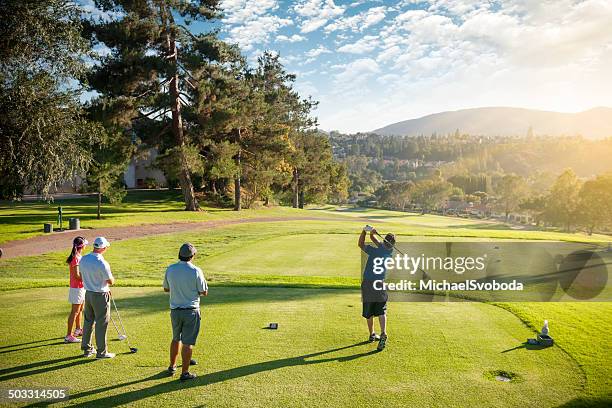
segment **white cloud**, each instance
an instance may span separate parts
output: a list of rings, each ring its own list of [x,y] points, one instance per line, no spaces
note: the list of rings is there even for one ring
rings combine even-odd
[[[252,50],[255,44],[263,43],[267,43],[273,35],[281,28],[293,24],[292,20],[287,18],[282,18],[271,13],[279,8],[277,0],[259,0],[255,1],[245,0],[223,0],[221,7],[224,11],[224,17],[223,22],[229,27],[225,30],[229,33],[228,39],[230,42],[237,43],[242,49],[247,51]]]
[[[399,46],[395,45],[390,47],[389,47],[378,54],[377,58],[376,58],[378,62],[387,62],[397,57],[401,54],[401,49]]]
[[[374,50],[378,45],[378,36],[365,36],[354,43],[344,45],[338,48],[338,52],[357,54],[363,54],[368,53]]]
[[[343,30],[362,31],[382,21],[385,17],[387,10],[383,5],[379,7],[373,7],[360,13],[355,15],[334,20],[333,22],[327,25],[323,30],[327,33],[339,30]]]
[[[293,43],[303,41],[307,39],[303,36],[296,34],[291,35],[293,36],[279,35],[275,39],[280,42],[286,42]]]
[[[293,7],[294,12],[302,17],[300,27],[302,33],[308,33],[316,30],[326,24],[330,20],[343,14],[345,10],[345,7],[335,5],[334,0],[303,0]]]
[[[321,45],[320,45],[316,48],[311,49],[304,54],[307,57],[311,58],[315,58],[321,55],[326,53],[330,53],[331,51],[325,47]]]
[[[574,111],[598,105],[612,105],[612,83],[609,79],[612,65],[612,0],[508,0],[503,2],[474,0],[408,0],[396,2],[352,1],[335,2],[331,0],[298,0],[289,8],[282,8],[278,0],[223,0],[229,10],[227,36],[248,49],[273,47],[282,43],[291,48],[292,54],[282,60],[296,67],[312,63],[306,70],[310,82],[302,87],[322,100],[318,113],[324,129],[367,130],[395,121],[443,110],[490,105],[509,105],[556,110]],[[327,34],[302,54],[300,45],[308,43],[303,34],[316,30]]]
[[[352,86],[364,82],[373,75],[380,72],[380,67],[372,58],[361,58],[346,64],[336,65],[331,68],[342,70],[334,76],[338,85],[349,84]]]
[[[278,8],[278,4],[277,0],[259,0],[255,1],[247,0],[223,0],[221,3],[221,7],[224,12],[224,22],[228,24],[239,24],[249,20],[253,20],[259,16],[267,14],[269,11],[273,11]]]

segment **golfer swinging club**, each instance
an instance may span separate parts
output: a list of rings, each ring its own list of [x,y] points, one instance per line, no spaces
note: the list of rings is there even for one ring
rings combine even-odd
[[[173,335],[170,347],[170,364],[167,371],[171,375],[175,374],[178,354],[182,342],[181,356],[182,360],[182,373],[180,377],[181,381],[192,380],[197,376],[189,371],[192,354],[192,348],[196,343],[200,328],[201,317],[200,312],[200,295],[206,296],[208,292],[208,287],[201,270],[191,262],[197,251],[191,243],[184,243],[179,249],[179,262],[170,265],[166,271],[163,283],[164,291],[170,293],[171,322]]]
[[[386,324],[387,292],[380,290],[376,290],[372,287],[375,280],[384,280],[386,272],[386,267],[383,272],[378,274],[374,273],[374,258],[391,258],[396,236],[392,234],[387,234],[382,243],[376,238],[377,232],[373,227],[366,225],[362,231],[358,243],[359,248],[369,256],[363,272],[362,285],[362,294],[363,310],[362,315],[367,321],[370,342],[379,341],[377,349],[382,351],[385,347],[387,339]],[[375,333],[373,317],[378,316],[381,332],[380,337]],[[366,232],[370,232],[370,239],[374,245],[365,245]],[[384,269],[384,261],[382,264]]]
[[[115,357],[115,354],[107,351],[106,333],[110,317],[110,285],[114,285],[115,281],[108,263],[104,258],[103,254],[111,244],[103,237],[97,237],[93,244],[94,251],[82,257],[79,266],[83,285],[86,291],[85,295],[83,336],[81,346],[85,357],[90,357],[95,354],[98,359]],[[94,322],[97,353],[91,344],[91,339]]]

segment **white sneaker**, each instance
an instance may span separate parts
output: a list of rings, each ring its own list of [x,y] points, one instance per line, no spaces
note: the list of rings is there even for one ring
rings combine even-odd
[[[94,349],[89,349],[91,350],[86,350],[83,352],[83,356],[87,358],[90,357],[92,357],[96,355],[96,350]]]
[[[80,343],[81,340],[72,335],[69,335],[65,337],[64,340],[65,343]]]
[[[116,355],[113,353],[111,353],[107,352],[107,353],[100,355],[96,355],[96,359],[107,359],[114,358]]]

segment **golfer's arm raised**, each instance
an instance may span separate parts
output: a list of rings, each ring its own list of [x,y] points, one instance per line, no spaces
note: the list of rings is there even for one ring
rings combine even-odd
[[[364,250],[365,246],[365,242],[366,232],[365,230],[362,230],[358,242],[358,247],[362,250]]]
[[[372,229],[370,232],[370,238],[375,245],[379,247],[381,244],[381,243],[376,236],[377,232],[375,229]]]

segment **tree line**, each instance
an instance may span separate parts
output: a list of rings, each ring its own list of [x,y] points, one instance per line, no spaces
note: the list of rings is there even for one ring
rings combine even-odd
[[[332,145],[347,167],[351,184],[349,189],[352,196],[358,196],[363,204],[374,202],[381,206],[394,209],[417,209],[424,212],[449,209],[448,201],[470,203],[482,213],[500,213],[507,221],[512,214],[530,215],[537,224],[571,230],[579,227],[589,233],[612,230],[612,163],[608,158],[612,156],[612,139],[588,140],[578,137],[516,137],[484,138],[456,133],[451,135],[409,138],[381,136],[369,134],[345,135],[331,134]],[[435,154],[416,154],[407,159],[398,158],[397,151],[407,144]],[[433,161],[442,157],[451,160],[440,162]]]
[[[318,102],[298,95],[293,86],[296,77],[286,71],[276,53],[264,52],[253,67],[236,46],[222,41],[214,29],[200,34],[192,29],[192,22],[211,24],[221,17],[220,2],[215,0],[134,2],[126,0],[95,1],[99,10],[115,17],[103,18],[83,14],[76,4],[62,0],[45,0],[37,2],[6,1],[2,5],[2,15],[11,16],[3,25],[0,76],[2,90],[1,105],[11,114],[1,119],[3,138],[0,166],[2,173],[0,194],[5,198],[19,197],[27,187],[47,196],[53,186],[78,174],[84,175],[88,187],[116,201],[123,197],[122,175],[131,159],[153,147],[160,153],[154,164],[163,171],[170,184],[180,186],[187,210],[198,210],[198,192],[204,192],[223,202],[231,201],[236,210],[274,199],[301,207],[307,202],[345,201],[349,183],[346,166],[334,160],[329,136],[317,130],[317,120],[312,114]],[[94,96],[84,103],[79,98],[85,89]],[[109,50],[104,54],[95,53],[101,49]]]

